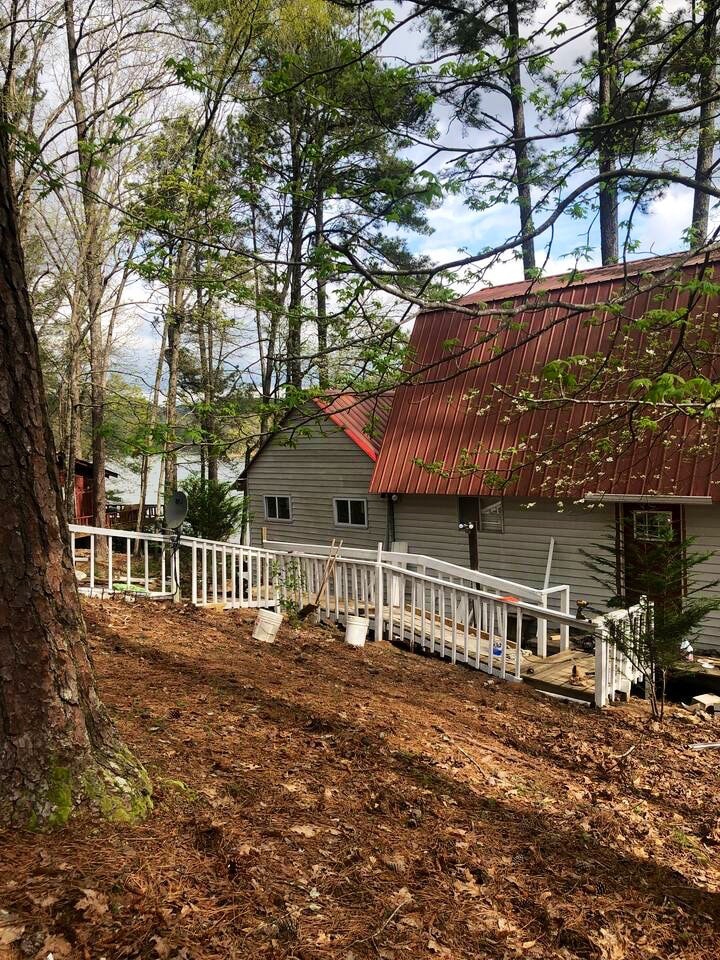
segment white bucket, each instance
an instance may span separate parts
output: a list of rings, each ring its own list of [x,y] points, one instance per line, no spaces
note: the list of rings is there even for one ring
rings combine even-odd
[[[269,610],[259,608],[252,636],[256,640],[263,642],[272,643],[283,620],[283,614]]]
[[[369,619],[353,615],[347,615],[346,620],[346,629],[345,640],[347,644],[356,647],[363,647],[365,644],[367,633],[369,626]]]

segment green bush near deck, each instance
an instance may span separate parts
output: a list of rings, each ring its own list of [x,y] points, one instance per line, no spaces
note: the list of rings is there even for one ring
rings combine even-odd
[[[186,534],[204,539],[225,541],[242,526],[245,515],[245,500],[236,494],[230,482],[204,480],[198,477],[192,477],[182,482],[181,488],[188,496],[188,513],[182,529]]]

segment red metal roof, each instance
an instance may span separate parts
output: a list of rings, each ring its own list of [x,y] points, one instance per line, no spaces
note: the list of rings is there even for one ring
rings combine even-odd
[[[526,497],[582,497],[586,492],[639,496],[720,496],[717,425],[713,422],[701,422],[675,411],[659,432],[644,431],[639,443],[628,432],[627,405],[616,402],[627,397],[628,381],[640,373],[651,354],[655,334],[644,334],[632,322],[655,308],[674,309],[687,305],[690,294],[678,284],[697,277],[704,257],[674,256],[584,271],[582,279],[565,276],[493,287],[458,302],[463,306],[479,306],[474,317],[453,308],[424,312],[417,318],[411,340],[413,382],[396,389],[394,402],[370,488],[372,492],[471,495],[507,494]],[[601,388],[586,387],[564,402],[532,403],[541,397],[540,374],[550,361],[583,355],[607,358],[613,354]],[[720,300],[714,293],[694,299],[691,316],[716,327]],[[704,358],[703,373],[720,380],[720,358],[712,345],[703,349],[699,330],[694,339]],[[678,341],[678,328],[669,327],[656,345],[666,354],[668,337]],[[694,368],[677,356],[672,370],[692,377]],[[525,389],[531,402],[519,407],[516,398]],[[708,254],[717,275],[720,252]]]
[[[393,390],[381,395],[366,397],[352,392],[339,392],[327,398],[323,397],[314,398],[314,402],[329,418],[337,426],[373,461],[377,460],[392,404]]]

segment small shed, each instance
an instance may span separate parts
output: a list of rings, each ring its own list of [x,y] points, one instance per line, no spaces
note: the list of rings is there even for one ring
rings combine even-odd
[[[75,513],[75,522],[79,524],[91,524],[93,520],[94,510],[92,483],[94,468],[92,461],[81,459],[76,459],[74,469]],[[64,492],[66,473],[64,455],[58,454],[58,467],[60,475],[61,486]],[[106,469],[105,474],[106,478],[119,476],[116,472]]]

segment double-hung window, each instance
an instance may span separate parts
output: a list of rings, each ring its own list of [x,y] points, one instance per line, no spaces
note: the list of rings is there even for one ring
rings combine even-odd
[[[367,501],[363,499],[335,498],[334,505],[335,523],[339,526],[346,526],[367,527]]]
[[[292,520],[292,512],[291,497],[284,495],[267,495],[264,497],[265,511],[265,518],[269,520],[282,521],[288,522]]]

